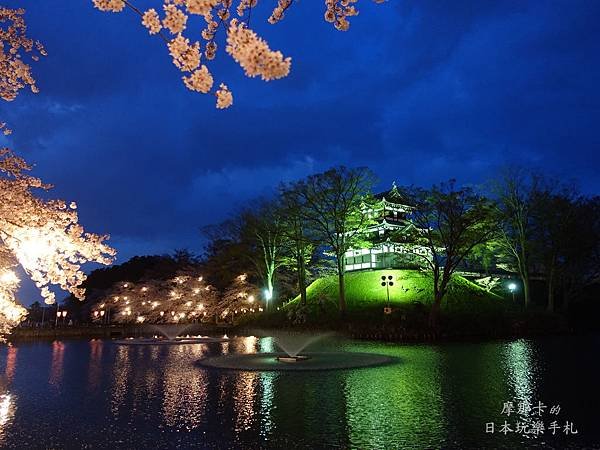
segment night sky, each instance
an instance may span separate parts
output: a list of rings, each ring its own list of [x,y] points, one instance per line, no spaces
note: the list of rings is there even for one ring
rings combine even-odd
[[[506,164],[533,167],[577,181],[585,193],[600,193],[598,128],[600,124],[600,1],[594,0],[477,2],[431,0],[391,1],[381,5],[362,0],[348,32],[338,32],[323,20],[323,1],[309,0],[294,5],[281,23],[273,26],[266,23],[272,1],[260,1],[251,26],[275,48],[292,57],[292,73],[285,79],[268,82],[244,77],[241,70],[221,48],[211,66],[216,83],[225,82],[234,92],[234,107],[224,111],[214,109],[214,97],[187,91],[160,38],[149,36],[136,15],[126,11],[115,15],[94,10],[91,0],[49,1],[4,1],[5,6],[26,8],[30,36],[43,41],[50,55],[33,67],[41,93],[22,92],[14,102],[0,104],[2,117],[15,132],[1,141],[36,165],[34,174],[55,185],[54,196],[78,202],[81,222],[89,231],[112,234],[110,242],[119,251],[118,263],[136,254],[168,253],[179,247],[200,253],[203,242],[198,228],[224,219],[247,200],[270,193],[278,185],[339,164],[372,167],[384,188],[392,183],[428,185],[454,177],[462,183],[481,183]],[[147,0],[137,2],[144,9],[161,3]]]

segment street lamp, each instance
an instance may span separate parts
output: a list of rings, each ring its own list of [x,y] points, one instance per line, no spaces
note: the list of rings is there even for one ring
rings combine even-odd
[[[67,313],[66,309],[65,311],[64,309],[62,312],[63,321],[63,325],[65,324],[65,320]]]
[[[385,275],[381,276],[381,285],[385,287],[386,287],[387,295],[387,305],[385,309],[384,307],[384,313],[386,314],[390,314],[391,312],[390,303],[389,288],[394,285],[393,278],[393,276],[389,275],[387,277]]]
[[[515,300],[515,292],[517,289],[517,284],[513,282],[511,282],[510,284],[509,282],[508,288],[511,293],[513,298],[513,303]]]

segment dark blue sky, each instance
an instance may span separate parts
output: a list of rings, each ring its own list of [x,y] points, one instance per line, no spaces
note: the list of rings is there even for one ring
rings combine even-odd
[[[2,117],[15,131],[2,141],[36,164],[35,174],[56,185],[54,196],[78,202],[81,221],[91,232],[110,233],[121,262],[136,254],[162,253],[185,247],[201,252],[200,226],[220,221],[246,200],[269,192],[282,181],[293,180],[337,164],[370,166],[385,184],[429,184],[453,177],[464,183],[479,183],[507,164],[533,166],[577,181],[586,193],[600,193],[598,128],[600,124],[600,2],[595,0],[477,2],[427,0],[391,0],[381,6],[362,0],[349,32],[341,33],[323,21],[323,1],[304,1],[294,5],[283,22],[274,26],[266,24],[267,2],[263,0],[253,15],[253,27],[275,48],[292,57],[292,72],[286,79],[268,82],[243,77],[241,69],[222,51],[212,67],[216,82],[226,82],[234,92],[234,107],[224,112],[214,109],[214,98],[187,91],[160,38],[149,36],[132,13],[106,14],[93,9],[91,1],[75,0],[57,2],[25,0],[4,2],[26,8],[30,35],[44,42],[50,55],[34,67],[41,93],[22,93],[15,102],[0,104]],[[161,3],[147,0],[138,2],[144,8]]]

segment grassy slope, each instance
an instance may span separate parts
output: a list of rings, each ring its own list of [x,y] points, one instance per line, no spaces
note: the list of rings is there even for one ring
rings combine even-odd
[[[381,286],[381,275],[392,275],[394,279],[394,286],[390,287],[390,303],[393,308],[412,305],[416,302],[423,304],[431,304],[433,297],[433,284],[431,278],[426,274],[416,270],[378,270],[372,271],[351,272],[346,274],[346,291],[348,312],[363,312],[371,310],[381,312],[387,301],[386,288]],[[442,304],[442,308],[449,311],[489,311],[504,307],[506,303],[501,297],[487,292],[475,284],[459,276],[454,276],[449,291]],[[315,281],[307,288],[308,303],[309,307],[315,307],[320,301],[324,306],[326,311],[333,312],[337,310],[338,287],[337,276],[329,276]],[[299,296],[290,303],[298,304]]]

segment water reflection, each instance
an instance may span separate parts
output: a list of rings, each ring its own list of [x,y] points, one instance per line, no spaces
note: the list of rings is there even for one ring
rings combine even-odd
[[[117,350],[114,359],[112,374],[113,385],[111,391],[111,409],[114,415],[117,415],[125,397],[127,391],[131,368],[130,353],[132,346],[122,345],[117,347]]]
[[[262,372],[260,375],[260,387],[261,391],[260,402],[261,424],[260,431],[261,436],[265,437],[271,434],[273,430],[273,420],[271,412],[274,406],[274,387],[276,374],[272,372]],[[261,345],[261,352],[264,347],[269,348],[270,347]],[[272,350],[268,350],[269,353]]]
[[[52,341],[52,355],[49,382],[50,385],[57,389],[59,388],[62,380],[64,368],[64,354],[65,346],[63,342],[59,341]]]
[[[95,391],[99,387],[101,379],[102,373],[102,363],[103,341],[98,339],[92,339],[89,344],[90,344],[90,354],[88,370],[88,387],[91,391]]]
[[[508,343],[505,348],[506,366],[506,375],[513,395],[503,401],[513,401],[516,413],[519,414],[523,421],[530,422],[539,418],[532,415],[528,408],[519,408],[520,405],[533,405],[538,400],[536,397],[536,387],[537,369],[533,361],[535,356],[531,342],[521,339]]]
[[[581,357],[594,351],[589,346],[570,359],[568,367],[558,372],[558,346],[532,341],[407,346],[329,339],[319,343],[315,351],[345,350],[388,354],[400,358],[400,363],[373,368],[305,373],[259,372],[234,372],[202,369],[193,364],[197,359],[226,352],[269,352],[274,349],[272,338],[235,338],[229,343],[164,346],[123,346],[104,341],[78,341],[24,344],[1,350],[0,380],[7,379],[11,384],[0,385],[0,448],[37,448],[42,441],[47,448],[73,448],[75,444],[91,448],[277,448],[510,448],[533,447],[537,442],[516,436],[485,436],[484,423],[504,419],[499,413],[503,401],[537,400],[536,395],[552,399],[564,394],[564,386],[578,385],[572,396],[589,400],[589,406],[574,403],[564,410],[582,432],[567,443],[573,447],[594,447],[593,424],[580,422],[581,417],[594,417],[593,407],[600,399],[595,386],[597,375]],[[545,443],[560,449],[568,447],[549,440],[547,433]],[[47,387],[60,385],[60,397]],[[542,374],[541,362],[554,369]],[[577,350],[572,341],[568,349],[574,354]],[[554,364],[548,355],[556,355]],[[587,369],[588,378],[580,376]]]
[[[0,444],[2,444],[5,439],[6,434],[8,427],[12,422],[15,412],[16,406],[13,397],[9,392],[4,394],[0,395]]]
[[[440,354],[434,348],[418,349],[411,347],[400,349],[391,347],[386,353],[400,358],[401,363],[372,369],[350,371],[347,376],[344,390],[349,437],[353,447],[366,448],[386,448],[390,442],[401,443],[411,443],[421,448],[435,446],[444,434],[447,421],[443,414],[440,372],[442,363]]]
[[[257,387],[259,376],[258,372],[239,372],[233,382],[233,396],[235,412],[235,425],[234,429],[236,433],[247,430],[253,425],[255,413],[255,398],[257,391]]]
[[[164,369],[163,376],[164,381],[162,407],[165,424],[175,428],[183,428],[190,430],[198,427],[202,423],[206,408],[206,403],[208,396],[208,375],[204,372],[191,370],[187,365],[182,365],[182,361],[197,359],[202,356],[204,346],[198,345],[180,345],[175,348],[171,347]]]
[[[14,377],[16,367],[17,357],[18,348],[12,345],[9,345],[7,351],[5,371],[5,376],[7,383],[11,383]]]

